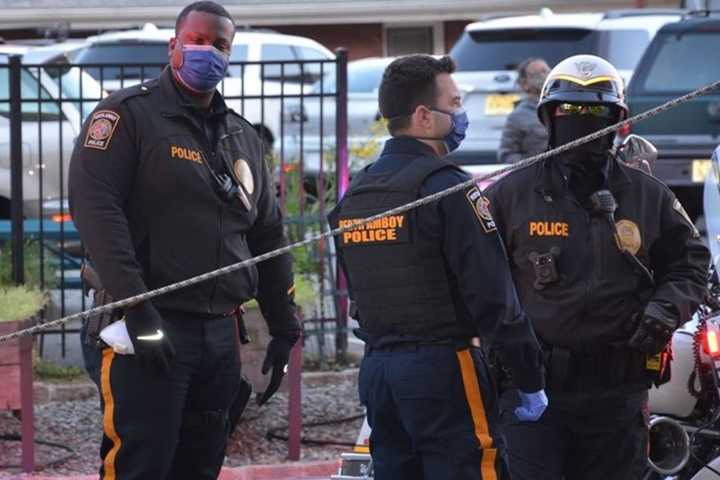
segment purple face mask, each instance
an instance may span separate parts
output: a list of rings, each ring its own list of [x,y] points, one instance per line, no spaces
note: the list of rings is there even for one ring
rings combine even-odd
[[[178,77],[185,86],[194,91],[200,93],[205,93],[214,90],[217,85],[224,77],[228,67],[229,60],[229,56],[210,45],[182,45],[182,51],[183,61],[181,67],[175,70]]]

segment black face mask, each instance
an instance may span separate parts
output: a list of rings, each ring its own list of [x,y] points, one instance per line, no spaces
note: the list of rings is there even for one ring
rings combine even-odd
[[[608,152],[613,145],[614,134],[609,134],[600,138],[576,147],[565,153],[558,155],[558,159],[569,168],[572,172],[583,176],[599,172],[604,166],[608,157]],[[553,118],[553,145],[557,147],[586,136],[614,124],[613,119],[604,118],[591,115],[568,115]]]

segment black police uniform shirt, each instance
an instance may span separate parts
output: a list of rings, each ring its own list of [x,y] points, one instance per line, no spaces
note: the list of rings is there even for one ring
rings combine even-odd
[[[216,92],[209,109],[202,114],[189,105],[176,83],[170,69],[166,68],[158,79],[118,91],[101,101],[86,123],[77,141],[69,169],[69,199],[74,222],[105,287],[114,298],[121,299],[204,273],[286,245],[280,213],[271,176],[263,157],[262,143],[252,125],[227,107],[221,95]],[[292,294],[291,256],[284,255],[254,267],[246,268],[152,299],[157,307],[197,314],[224,315],[251,298],[257,297],[273,335],[297,331]],[[224,199],[213,174],[228,173],[243,186],[250,208],[238,198]]]
[[[523,391],[538,391],[545,385],[540,363],[539,347],[531,326],[517,300],[503,246],[492,221],[479,212],[470,200],[477,201],[473,194],[480,195],[476,187],[470,187],[417,210],[417,234],[428,237],[437,244],[444,259],[448,282],[457,317],[458,332],[467,337],[480,336],[482,342],[496,344],[519,386]],[[367,169],[371,173],[378,173],[396,171],[421,156],[433,156],[437,162],[441,161],[430,147],[411,137],[399,137],[388,140],[378,160]],[[430,174],[421,185],[419,196],[423,197],[451,187],[471,178],[465,173],[451,166]],[[385,338],[373,338],[361,330],[360,335],[373,345],[406,340],[437,339],[437,332],[429,331],[421,336]],[[344,261],[342,248],[338,248],[340,261],[348,277],[352,297],[353,272],[348,272]],[[335,213],[342,209],[341,201]],[[362,320],[362,309],[358,314]]]
[[[611,157],[604,174],[606,187],[613,193],[618,205],[614,217],[619,237],[617,242],[607,217],[593,213],[587,200],[579,201],[569,187],[566,173],[557,161],[550,160],[524,167],[503,177],[487,189],[493,216],[506,246],[513,276],[521,302],[532,321],[539,338],[547,344],[584,351],[613,346],[625,346],[633,331],[633,316],[644,311],[677,320],[679,325],[689,320],[704,294],[709,255],[692,223],[679,202],[664,183]],[[637,257],[652,272],[656,285],[655,289],[619,250],[618,241],[623,248]],[[547,271],[550,257],[555,264],[555,276]]]

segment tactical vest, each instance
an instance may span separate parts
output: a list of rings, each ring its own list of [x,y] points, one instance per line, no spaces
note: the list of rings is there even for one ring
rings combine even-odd
[[[418,224],[418,208],[407,212],[389,216],[338,235],[337,244],[342,253],[353,297],[358,309],[360,327],[372,336],[397,335],[444,336],[457,336],[462,334],[458,325],[441,246],[437,240],[421,234]],[[426,178],[438,170],[457,167],[436,157],[416,157],[399,170],[378,174],[370,173],[367,168],[356,177],[343,199],[331,216],[331,223],[342,226],[350,225],[357,221],[418,199],[420,188]]]

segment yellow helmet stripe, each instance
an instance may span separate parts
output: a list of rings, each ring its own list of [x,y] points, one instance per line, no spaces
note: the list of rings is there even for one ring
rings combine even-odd
[[[590,79],[591,80],[584,81],[579,78],[569,75],[562,74],[554,76],[551,80],[564,80],[583,86],[587,86],[602,82],[619,82],[619,79],[617,77],[609,76],[603,76]]]

